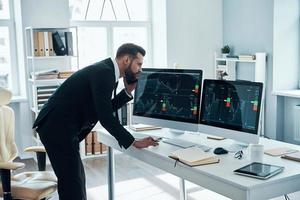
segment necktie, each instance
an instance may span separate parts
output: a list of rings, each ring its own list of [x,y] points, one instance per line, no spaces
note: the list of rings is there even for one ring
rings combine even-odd
[[[117,81],[114,89],[114,99],[116,96],[116,92],[118,87],[118,83]],[[119,122],[119,119],[118,110],[113,111],[115,112],[115,116],[118,120]]]

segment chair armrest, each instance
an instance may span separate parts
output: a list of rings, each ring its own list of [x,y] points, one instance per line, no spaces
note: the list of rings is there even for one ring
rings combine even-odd
[[[44,147],[45,146],[30,146],[32,147],[28,147],[23,150],[26,152],[35,152],[37,156],[38,166],[39,171],[45,171],[46,169],[46,151]]]
[[[0,169],[14,170],[21,169],[25,167],[25,164],[20,162],[0,162]]]
[[[35,153],[40,152],[46,152],[45,148],[43,147],[45,146],[30,146],[32,147],[28,147],[23,150],[26,152],[37,152]]]

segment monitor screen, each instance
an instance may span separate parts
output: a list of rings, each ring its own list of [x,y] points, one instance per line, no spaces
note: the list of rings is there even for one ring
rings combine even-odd
[[[133,116],[140,116],[150,118],[183,122],[198,124],[199,122],[199,115],[200,99],[202,80],[202,70],[174,69],[158,69],[148,68],[143,70],[139,78],[135,93],[133,112]]]
[[[236,81],[214,80],[204,80],[202,99],[200,119],[201,124],[209,125],[222,128],[255,134],[257,134],[258,130],[259,119],[261,103],[262,91],[263,86],[262,83],[259,83],[247,81]]]

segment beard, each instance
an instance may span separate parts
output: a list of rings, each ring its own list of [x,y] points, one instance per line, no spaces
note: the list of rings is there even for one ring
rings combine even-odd
[[[133,72],[132,71],[132,61],[129,66],[129,67],[126,68],[125,73],[125,78],[127,83],[130,84],[135,83],[137,80],[136,74]]]

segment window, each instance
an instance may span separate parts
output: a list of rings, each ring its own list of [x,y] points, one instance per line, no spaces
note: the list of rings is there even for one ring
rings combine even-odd
[[[140,45],[145,49],[147,53],[144,59],[144,66],[150,65],[151,51],[151,23],[149,15],[151,12],[150,0],[71,0],[69,1],[71,16],[71,24],[74,26],[78,26],[78,37],[79,59],[79,66],[84,67],[88,65],[101,60],[110,56],[114,57],[117,49],[121,44],[131,42]]]
[[[14,94],[18,94],[18,76],[16,72],[17,68],[16,63],[17,56],[16,58],[15,38],[14,40],[15,34],[12,0],[0,0],[0,87],[4,87],[12,90]]]

